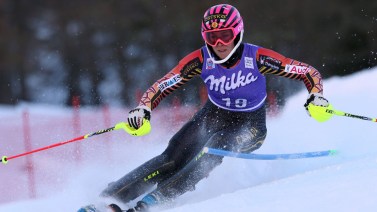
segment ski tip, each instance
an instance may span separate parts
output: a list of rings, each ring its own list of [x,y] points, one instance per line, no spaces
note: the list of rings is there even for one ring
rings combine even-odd
[[[337,150],[329,150],[329,155],[331,155],[331,156],[339,154],[339,151]]]

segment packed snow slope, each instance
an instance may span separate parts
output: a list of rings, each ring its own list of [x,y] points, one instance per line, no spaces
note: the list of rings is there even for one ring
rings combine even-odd
[[[228,158],[205,179],[198,184],[196,190],[185,194],[177,199],[174,204],[164,210],[174,212],[210,211],[265,212],[285,211],[289,212],[316,211],[377,211],[377,123],[353,118],[336,116],[324,123],[319,123],[308,117],[303,106],[308,94],[303,90],[288,100],[284,108],[278,116],[268,118],[268,136],[262,147],[254,153],[266,154],[303,152],[335,149],[339,151],[338,155],[330,157],[288,160],[265,161]],[[11,199],[2,199],[1,212],[16,211],[76,211],[80,206],[96,202],[113,202],[109,199],[103,200],[97,196],[108,183],[119,178],[139,165],[163,151],[169,138],[177,128],[177,124],[171,119],[167,122],[164,116],[173,112],[161,109],[152,112],[152,133],[142,138],[135,138],[118,131],[86,140],[81,143],[81,158],[80,162],[72,156],[74,143],[33,155],[36,183],[36,198],[28,199],[27,173],[22,168],[26,159],[17,159],[0,168],[2,195],[11,194],[12,189],[18,190]],[[355,114],[376,118],[377,88],[377,67],[345,77],[334,77],[324,81],[324,94],[336,109]],[[45,130],[37,130],[33,136],[47,137],[49,141],[44,143],[32,142],[36,147],[71,138],[69,134],[63,133],[69,129],[62,118],[70,111],[34,106],[28,110],[34,114],[33,126],[43,125]],[[20,152],[23,148],[12,148],[3,143],[10,140],[14,146],[22,146],[22,141],[17,140],[13,134],[2,134],[0,152],[4,154],[12,155]],[[19,114],[20,108],[4,108],[0,115],[3,119],[13,113]],[[81,129],[87,133],[103,128],[100,124],[87,124]],[[47,114],[62,122],[48,123],[42,114]],[[82,114],[81,119],[96,123],[91,112],[86,116]],[[112,122],[122,121],[122,115],[113,115]],[[17,126],[18,122],[14,123],[8,121],[4,126]],[[25,193],[22,199],[15,194]],[[122,114],[126,111],[119,111],[113,114]]]

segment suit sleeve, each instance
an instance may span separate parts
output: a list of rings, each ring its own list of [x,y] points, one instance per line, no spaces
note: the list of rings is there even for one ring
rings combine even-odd
[[[177,66],[176,66],[164,76],[158,80],[143,94],[139,104],[139,106],[147,106],[152,110],[157,107],[161,100],[174,91],[186,83],[194,77],[201,74],[203,62],[203,56],[202,51],[203,50],[199,49],[189,54],[181,60],[179,62]]]
[[[263,74],[272,74],[292,79],[303,81],[309,93],[323,93],[323,88],[322,79],[321,75],[318,70],[311,66],[305,63],[292,59],[286,57],[274,51],[264,48],[259,48],[256,54],[258,69]]]

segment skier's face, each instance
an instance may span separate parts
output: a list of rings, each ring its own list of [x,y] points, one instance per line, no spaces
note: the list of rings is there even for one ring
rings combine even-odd
[[[232,42],[227,45],[225,45],[220,42],[218,42],[216,46],[213,46],[213,49],[217,56],[221,59],[223,59],[227,57],[230,53],[234,47],[234,42]]]

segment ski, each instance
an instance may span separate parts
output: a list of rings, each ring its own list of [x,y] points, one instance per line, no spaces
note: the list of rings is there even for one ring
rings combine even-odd
[[[204,153],[222,156],[232,157],[245,159],[264,160],[282,160],[293,159],[312,158],[317,157],[332,156],[338,154],[338,150],[330,150],[311,152],[294,153],[282,154],[266,154],[244,153],[240,153],[223,150],[205,147],[203,150]]]
[[[95,206],[96,205],[91,204],[86,206],[85,206],[79,209],[77,212],[111,212],[120,212],[124,211],[117,205],[115,204],[111,204],[104,207],[106,208],[102,208],[100,209]]]

